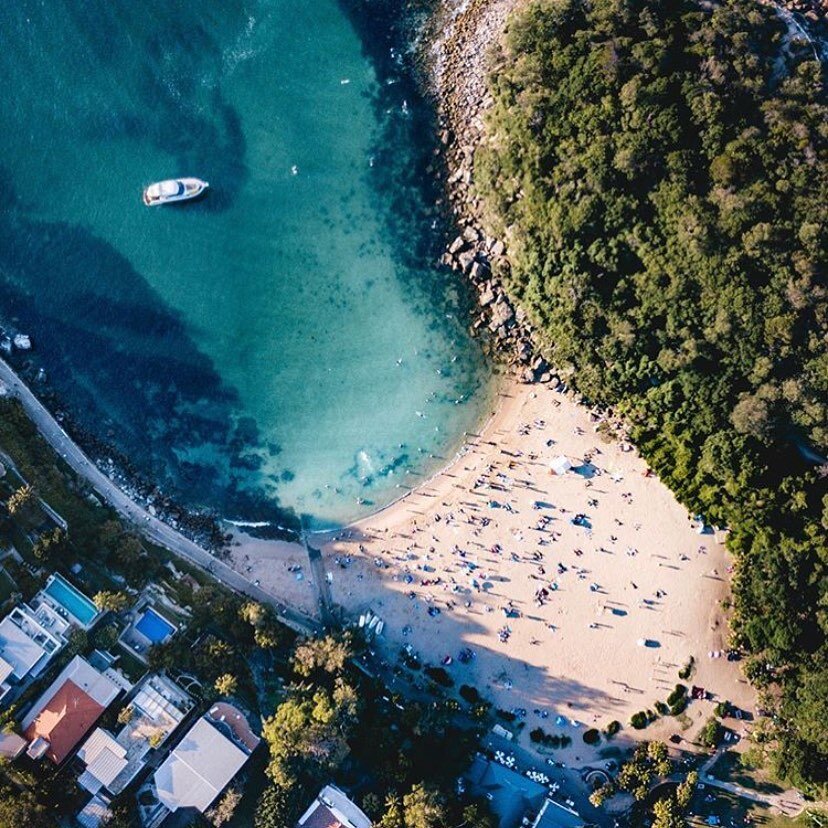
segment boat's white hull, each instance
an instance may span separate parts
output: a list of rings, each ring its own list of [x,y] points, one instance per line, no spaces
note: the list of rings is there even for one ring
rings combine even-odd
[[[209,187],[209,183],[193,176],[154,183],[143,190],[143,201],[146,206],[155,206],[191,200],[200,196]],[[165,192],[164,189],[171,190],[174,184],[178,192]]]

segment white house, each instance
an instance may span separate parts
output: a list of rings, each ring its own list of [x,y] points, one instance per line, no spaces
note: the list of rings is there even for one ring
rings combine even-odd
[[[252,732],[246,719],[237,709],[227,703],[218,703],[206,715],[198,719],[154,774],[153,785],[158,800],[168,811],[174,812],[182,808],[193,808],[203,814],[240,770],[260,741]]]
[[[325,786],[297,823],[296,828],[372,828],[372,824],[369,818],[336,786],[330,784]]]

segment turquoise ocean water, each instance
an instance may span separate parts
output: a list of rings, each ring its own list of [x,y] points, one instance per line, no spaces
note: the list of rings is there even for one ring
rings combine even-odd
[[[0,105],[4,127],[0,132],[0,318],[31,334],[51,388],[79,425],[127,455],[141,471],[189,504],[213,507],[227,518],[270,519],[280,507],[305,514],[318,525],[345,521],[385,504],[455,451],[464,431],[476,427],[491,397],[490,368],[469,335],[466,287],[454,276],[434,267],[446,229],[435,203],[438,188],[428,170],[434,147],[429,111],[413,88],[388,5],[367,2],[357,10],[334,1],[238,0],[202,4],[189,0],[21,0],[0,5]],[[196,175],[212,182],[206,199],[184,206],[148,210],[139,200],[143,185],[174,175]]]

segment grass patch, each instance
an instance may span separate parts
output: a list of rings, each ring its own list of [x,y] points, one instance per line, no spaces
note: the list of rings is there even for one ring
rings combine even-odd
[[[720,780],[737,784],[749,790],[764,794],[777,794],[783,792],[785,788],[774,780],[770,773],[754,766],[750,761],[744,761],[741,754],[728,751],[721,755],[710,771],[711,775]]]
[[[710,816],[718,816],[721,820],[723,826],[731,825],[731,820],[736,824],[744,824],[745,818],[749,817],[752,824],[757,825],[765,825],[772,817],[770,809],[766,806],[710,786],[704,786],[704,788],[697,788],[691,803],[687,817],[687,824],[693,828],[707,828],[706,820]]]
[[[680,726],[682,731],[685,731],[692,727],[693,723],[692,719],[685,713],[683,713],[675,717],[677,722]]]
[[[119,646],[117,653],[118,657],[117,667],[121,669],[132,682],[137,683],[148,671],[147,666],[133,655],[126,650],[123,646]]]

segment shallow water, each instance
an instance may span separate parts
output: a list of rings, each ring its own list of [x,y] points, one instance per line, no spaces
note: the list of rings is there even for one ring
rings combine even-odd
[[[331,0],[295,4],[284,0],[235,0],[207,5],[189,0],[22,0],[0,6],[3,129],[0,133],[0,317],[31,334],[52,387],[78,422],[122,451],[143,471],[188,503],[216,508],[225,516],[243,520],[272,519],[275,506],[303,513],[316,525],[346,521],[386,503],[456,449],[464,432],[477,424],[492,392],[488,365],[467,332],[468,296],[456,277],[433,267],[444,231],[427,168],[433,148],[428,108],[418,100],[385,20],[374,4],[364,16]],[[184,206],[148,209],[140,201],[141,188],[151,181],[177,175],[196,175],[212,182],[207,198]]]

